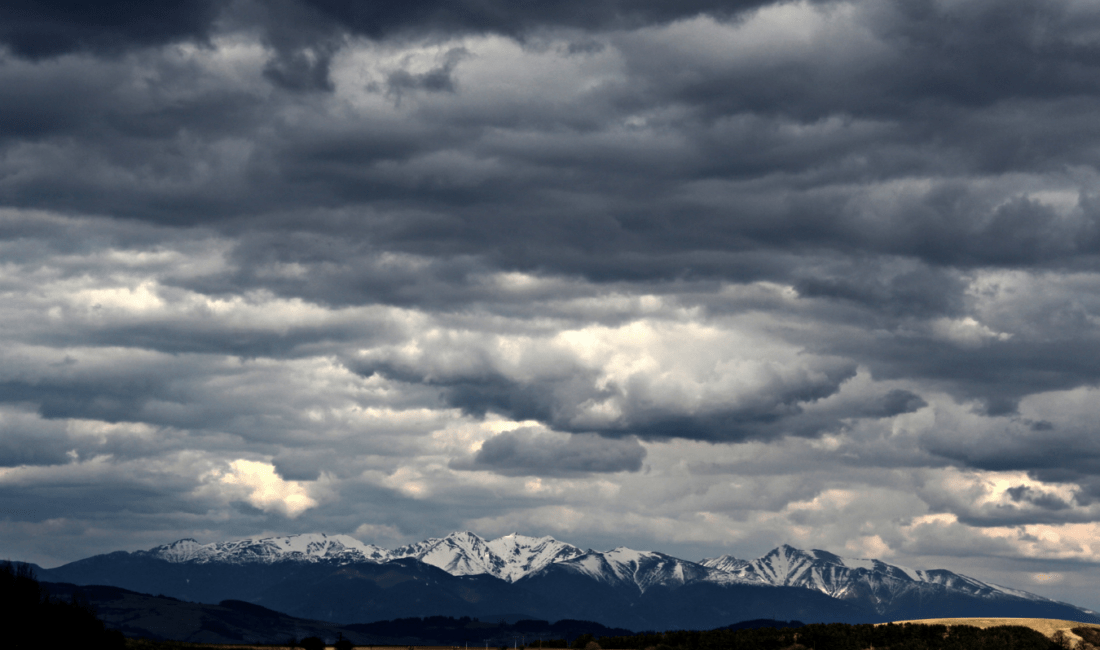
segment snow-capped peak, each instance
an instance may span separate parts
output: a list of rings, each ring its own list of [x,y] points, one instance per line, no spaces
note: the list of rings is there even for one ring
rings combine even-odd
[[[192,539],[185,539],[144,552],[153,557],[175,563],[204,563],[215,562],[238,563],[270,563],[289,560],[310,562],[331,561],[342,563],[366,561],[377,562],[389,559],[389,552],[376,546],[364,543],[347,535],[330,535],[315,533],[276,537],[201,544]]]
[[[512,582],[541,569],[549,564],[572,558],[582,554],[581,550],[550,537],[534,538],[515,533],[488,541],[467,530],[450,534],[443,538],[435,538],[396,549],[392,553],[392,557],[414,557],[421,561],[438,567],[454,575],[488,574]]]
[[[177,563],[195,560],[206,557],[211,554],[213,545],[203,545],[191,538],[185,538],[172,543],[151,549],[149,553],[167,561]]]
[[[471,575],[487,573],[495,575],[502,569],[503,561],[492,552],[483,538],[469,531],[453,532],[444,538],[434,538],[394,549],[391,554],[394,558],[412,557],[425,563],[436,566],[453,575]]]
[[[503,565],[499,573],[495,575],[511,582],[538,571],[550,564],[567,560],[583,555],[583,551],[576,547],[559,541],[549,536],[535,538],[514,533],[488,542],[487,546],[495,555],[503,560]]]
[[[618,585],[632,585],[642,593],[654,586],[674,587],[697,581],[724,583],[743,582],[758,582],[752,579],[743,579],[728,573],[676,558],[662,553],[618,547],[606,552],[589,551],[575,558],[558,563],[561,569],[580,573],[602,582]]]

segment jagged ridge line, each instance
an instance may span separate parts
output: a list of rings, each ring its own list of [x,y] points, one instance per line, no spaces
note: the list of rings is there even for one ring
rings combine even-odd
[[[875,560],[853,560],[822,551],[805,551],[784,545],[756,560],[745,562],[729,555],[694,563],[661,554],[635,551],[622,547],[603,553],[592,551],[620,580],[630,579],[640,590],[671,580],[681,585],[688,581],[685,563],[702,568],[701,581],[736,582],[813,588],[835,598],[844,598],[860,583],[867,585],[879,602],[883,593],[896,596],[920,585],[938,585],[949,590],[984,596],[998,593],[1037,601],[1056,602],[1021,590],[1002,587],[945,570],[917,571]],[[280,561],[286,559],[313,561],[323,560],[384,562],[405,557],[413,557],[422,561],[445,545],[453,554],[446,567],[430,562],[454,575],[488,574],[512,582],[541,571],[554,564],[566,564],[588,554],[573,546],[550,537],[534,538],[515,534],[488,541],[469,531],[460,531],[443,538],[435,538],[389,550],[343,535],[312,534],[201,544],[194,540],[183,540],[145,552],[173,561]],[[615,552],[632,555],[633,566],[624,573],[624,562],[610,561],[608,556]],[[547,543],[556,545],[546,561],[533,565]],[[506,558],[496,551],[509,537],[513,545]],[[183,553],[173,559],[169,550],[204,550],[208,553]],[[640,558],[655,559],[655,567],[643,568]],[[730,570],[715,564],[737,567]]]

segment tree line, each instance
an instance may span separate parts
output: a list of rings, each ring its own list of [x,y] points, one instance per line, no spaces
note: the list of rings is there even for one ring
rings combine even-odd
[[[51,598],[37,580],[32,568],[25,564],[14,564],[10,561],[0,563],[0,646],[8,650],[41,650],[45,648],[66,648],[86,650],[124,650],[125,640],[121,632],[107,629],[89,604],[75,595],[67,601]]]
[[[599,648],[630,650],[1075,650],[1097,650],[1087,639],[1074,645],[1065,634],[1051,638],[1029,627],[1007,625],[984,628],[964,625],[890,624],[879,625],[830,623],[787,628],[723,629],[704,631],[651,632],[625,636],[604,636],[586,641],[585,649],[592,650]],[[1096,640],[1100,642],[1100,632]]]

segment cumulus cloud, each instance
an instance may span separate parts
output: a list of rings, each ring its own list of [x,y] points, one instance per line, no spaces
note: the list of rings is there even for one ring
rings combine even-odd
[[[535,419],[560,430],[662,438],[673,437],[733,441],[785,433],[782,428],[769,426],[801,412],[804,405],[836,393],[841,383],[855,374],[854,364],[842,359],[814,356],[755,331],[751,323],[674,323],[646,320],[615,327],[593,327],[555,332],[552,336],[509,335],[439,330],[415,347],[405,345],[364,351],[359,362],[359,372],[439,386],[448,402],[471,413],[500,412],[519,420]]]
[[[215,480],[219,485],[224,487],[229,494],[239,493],[246,502],[262,511],[275,511],[292,518],[317,505],[317,501],[311,497],[305,486],[299,481],[287,481],[278,476],[274,467],[269,463],[239,459],[230,463],[230,469],[223,473],[217,473]]]

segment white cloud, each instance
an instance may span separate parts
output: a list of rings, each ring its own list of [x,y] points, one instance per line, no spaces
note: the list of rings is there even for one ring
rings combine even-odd
[[[284,480],[276,474],[275,467],[269,463],[244,459],[231,461],[228,471],[216,473],[214,479],[225,488],[225,496],[239,495],[251,505],[264,511],[277,512],[291,518],[297,517],[305,511],[318,505],[318,501],[310,496],[310,490],[304,482]]]
[[[931,322],[932,333],[939,338],[963,346],[978,346],[990,341],[1007,341],[1013,336],[1009,333],[997,332],[970,316],[959,319],[941,318]]]

